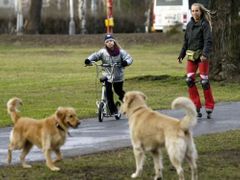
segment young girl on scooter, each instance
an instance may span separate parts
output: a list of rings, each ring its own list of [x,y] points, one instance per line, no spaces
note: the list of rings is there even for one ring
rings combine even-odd
[[[124,71],[125,67],[131,65],[133,61],[132,57],[123,49],[121,48],[119,44],[111,34],[107,34],[104,38],[104,47],[97,52],[92,53],[86,60],[85,58],[85,65],[91,65],[91,64],[94,60],[95,62],[101,60],[103,64],[107,64],[111,65],[115,63],[119,65],[115,67],[114,74],[112,81],[107,80],[106,83],[106,90],[107,98],[109,109],[111,114],[114,115],[118,114],[118,111],[116,106],[114,102],[113,93],[112,87],[114,91],[118,96],[120,101],[123,99],[125,92],[123,89],[124,77]]]

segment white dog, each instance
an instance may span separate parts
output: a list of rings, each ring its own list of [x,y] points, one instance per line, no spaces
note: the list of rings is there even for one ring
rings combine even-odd
[[[184,118],[180,120],[160,113],[152,110],[146,105],[145,101],[146,97],[142,92],[134,91],[130,91],[125,94],[122,105],[121,110],[128,117],[129,121],[130,134],[135,158],[136,162],[136,172],[132,174],[132,178],[138,177],[141,173],[143,169],[144,159],[144,152],[149,151],[152,153],[153,157],[155,172],[155,180],[163,178],[162,171],[163,167],[162,163],[162,159],[161,148],[165,146],[171,162],[175,168],[178,174],[180,180],[184,180],[184,174],[182,166],[183,160],[186,159],[191,167],[192,180],[197,180],[197,164],[196,166],[197,153],[193,139],[192,134],[190,129],[195,125],[197,121],[196,116],[197,116],[196,109],[194,105],[190,99],[183,97],[179,97],[173,101],[172,106],[173,109],[178,108],[182,108],[185,110],[186,114]]]

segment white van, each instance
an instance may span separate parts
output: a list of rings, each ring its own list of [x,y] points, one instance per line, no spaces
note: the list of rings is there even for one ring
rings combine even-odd
[[[186,28],[187,22],[190,20],[191,16],[190,8],[189,4],[189,0],[153,0],[152,15],[152,27],[151,31],[164,31],[170,28],[175,25],[179,24],[183,30],[187,29]]]

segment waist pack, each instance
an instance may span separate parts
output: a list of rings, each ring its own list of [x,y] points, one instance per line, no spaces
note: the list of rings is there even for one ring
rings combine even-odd
[[[202,53],[202,51],[200,50],[192,51],[194,50],[187,50],[186,53],[188,60],[194,61],[199,59]]]

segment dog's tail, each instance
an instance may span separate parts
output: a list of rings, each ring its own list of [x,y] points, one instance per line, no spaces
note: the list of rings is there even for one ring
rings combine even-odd
[[[192,101],[188,98],[184,97],[177,97],[172,103],[172,109],[179,109],[181,108],[185,110],[186,114],[184,118],[180,121],[180,126],[183,130],[187,130],[191,127],[195,126],[197,122],[197,115],[196,108]]]
[[[13,122],[15,124],[20,117],[18,108],[21,104],[22,106],[22,100],[20,98],[14,97],[15,98],[11,98],[7,103],[7,111],[9,115],[10,115]]]

